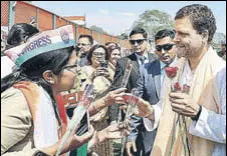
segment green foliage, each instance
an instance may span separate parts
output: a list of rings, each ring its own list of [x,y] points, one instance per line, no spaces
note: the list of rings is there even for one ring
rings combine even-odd
[[[145,29],[149,34],[149,37],[151,38],[155,37],[154,36],[159,30],[164,29],[173,29],[173,22],[174,22],[171,16],[168,14],[164,12],[157,10],[146,10],[145,12],[140,15],[138,20],[137,20],[133,23],[132,28],[137,27],[141,27]]]
[[[123,40],[127,40],[128,39],[128,35],[126,33],[122,33],[122,34],[118,36],[119,38]]]
[[[107,32],[100,27],[93,25],[90,27],[90,29],[100,33],[109,34]]]

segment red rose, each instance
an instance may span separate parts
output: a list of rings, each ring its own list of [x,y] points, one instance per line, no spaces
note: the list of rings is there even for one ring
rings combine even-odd
[[[181,87],[179,83],[180,82],[176,82],[174,85],[174,92],[181,91]]]
[[[166,73],[169,78],[174,78],[177,74],[178,68],[176,67],[166,67],[165,70]]]

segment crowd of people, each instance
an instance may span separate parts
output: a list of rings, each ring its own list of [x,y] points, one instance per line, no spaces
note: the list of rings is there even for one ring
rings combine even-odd
[[[40,32],[36,27],[25,23],[17,23],[10,29],[7,41],[8,44],[1,59],[1,122],[1,156],[39,156],[56,155],[62,145],[60,154],[74,156],[168,156],[226,156],[226,44],[222,43],[222,51],[218,53],[212,48],[211,44],[216,28],[216,20],[211,10],[206,5],[194,4],[181,8],[176,14],[175,18],[174,29],[162,29],[155,34],[155,51],[150,51],[147,31],[140,27],[133,28],[129,35],[130,50],[122,48],[118,43],[108,42],[103,45],[96,43],[91,35],[81,34],[76,41],[72,26],[68,25],[52,30]],[[67,141],[62,147],[63,138],[69,129],[71,122],[77,116],[79,123],[70,135]],[[85,94],[89,85],[92,85],[92,99]],[[57,99],[59,95],[66,100],[60,104]],[[84,110],[85,114],[75,114],[76,110]],[[70,98],[77,99],[72,102]]]

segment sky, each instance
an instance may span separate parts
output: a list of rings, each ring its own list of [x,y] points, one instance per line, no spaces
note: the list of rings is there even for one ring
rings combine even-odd
[[[198,4],[203,4],[208,6],[213,12],[216,18],[217,28],[217,32],[226,33],[226,1],[160,1],[100,1],[32,1],[33,4],[56,14],[60,16],[86,16],[86,27],[91,27],[89,26],[95,25],[102,28],[112,35],[118,35],[124,32],[125,30],[130,29],[134,21],[138,19],[139,15],[143,13],[146,10],[151,10],[155,9],[166,12],[173,18],[179,9],[186,5],[197,3]]]

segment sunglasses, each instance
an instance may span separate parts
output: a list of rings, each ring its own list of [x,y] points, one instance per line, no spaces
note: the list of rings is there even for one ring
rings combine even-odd
[[[140,45],[143,44],[146,39],[140,39],[136,40],[129,40],[129,41],[131,45],[135,45],[136,42],[139,46]]]
[[[165,51],[171,50],[172,48],[175,44],[166,44],[162,45],[157,45],[156,48],[157,51],[162,51],[162,49]]]

